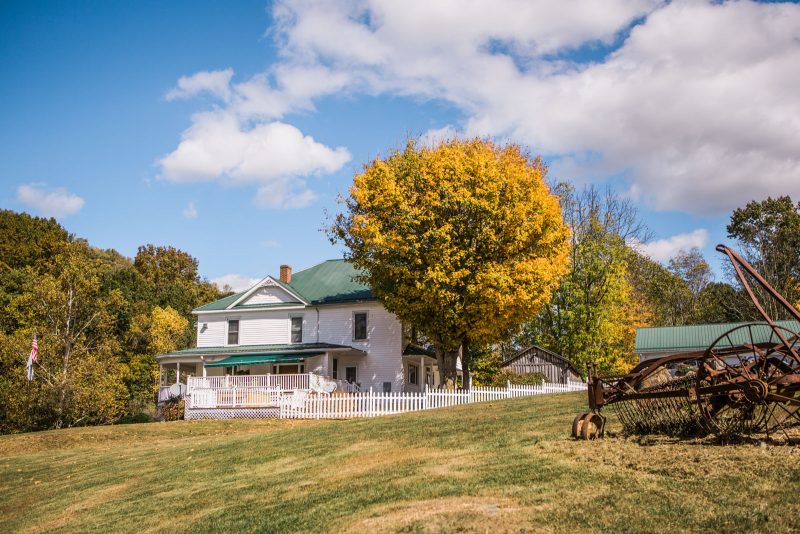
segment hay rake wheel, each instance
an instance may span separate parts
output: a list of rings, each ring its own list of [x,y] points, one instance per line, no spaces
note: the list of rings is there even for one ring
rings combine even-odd
[[[573,422],[572,429],[572,437],[576,439],[591,440],[601,438],[604,436],[606,418],[599,413],[589,412],[584,412],[576,416]]]
[[[787,428],[800,424],[800,334],[779,325],[769,316],[753,291],[744,273],[748,274],[799,322],[800,313],[779,294],[745,261],[730,249],[721,245],[716,248],[728,256],[742,285],[765,322],[739,325],[720,336],[705,350],[669,356],[653,361],[642,362],[624,377],[600,378],[594,368],[590,368],[588,389],[590,412],[581,414],[573,420],[572,434],[575,439],[593,439],[604,436],[605,419],[600,412],[607,405],[613,405],[624,428],[634,433],[663,433],[675,435],[711,433],[724,438],[765,432],[770,435],[780,431],[791,441]],[[678,377],[675,366],[684,369]]]
[[[722,387],[726,384],[738,386],[733,389],[710,395],[698,403],[704,426],[708,431],[720,436],[741,435],[750,435],[757,432],[771,433],[780,430],[786,435],[785,422],[799,417],[795,401],[800,401],[798,363],[794,357],[798,334],[780,326],[766,323],[753,323],[735,327],[721,336],[707,349],[703,365],[697,373],[697,391]],[[764,339],[764,331],[770,332],[768,340],[756,344],[756,339]],[[779,401],[779,397],[787,397],[788,402]]]

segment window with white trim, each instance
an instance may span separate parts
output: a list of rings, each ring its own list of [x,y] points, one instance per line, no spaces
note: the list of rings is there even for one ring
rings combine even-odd
[[[347,382],[352,383],[356,383],[357,379],[357,368],[354,366],[345,367],[345,378]]]
[[[408,367],[408,380],[409,384],[414,384],[414,385],[418,384],[418,374],[419,370],[417,365],[409,364]]]
[[[291,343],[302,343],[303,316],[292,316],[291,319],[290,337]]]
[[[367,340],[367,312],[356,312],[353,316],[353,341],[360,341]]]
[[[233,320],[228,320],[228,324],[227,345],[239,345],[239,319]]]

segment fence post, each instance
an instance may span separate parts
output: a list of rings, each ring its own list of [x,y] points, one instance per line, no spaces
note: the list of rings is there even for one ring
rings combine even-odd
[[[429,386],[426,382],[423,394],[423,400],[422,405],[423,409],[427,409],[428,407],[428,392]]]
[[[370,388],[367,401],[368,407],[368,417],[375,417],[375,402],[373,390],[371,386]]]

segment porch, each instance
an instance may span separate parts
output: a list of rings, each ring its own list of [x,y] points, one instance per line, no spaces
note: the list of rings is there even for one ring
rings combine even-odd
[[[333,378],[336,374],[336,358],[347,358],[349,362],[363,359],[365,352],[346,346],[319,343],[309,344],[215,347],[187,349],[158,356],[159,368],[159,403],[178,396],[205,395],[208,404],[218,404],[222,406],[262,406],[271,404],[273,395],[297,390],[306,391],[324,387],[323,391],[360,391],[357,385]]]
[[[216,409],[223,408],[263,408],[278,407],[278,398],[298,392],[314,392],[330,394],[336,392],[355,393],[361,391],[357,384],[312,373],[301,374],[268,374],[260,375],[187,377],[186,394],[187,406],[191,408]]]

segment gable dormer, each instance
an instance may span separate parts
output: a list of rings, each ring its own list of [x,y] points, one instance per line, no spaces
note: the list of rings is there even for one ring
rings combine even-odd
[[[239,306],[247,306],[269,304],[287,303],[294,302],[299,302],[297,298],[281,287],[269,284],[265,284],[257,289],[246,299],[236,304]]]
[[[238,298],[227,307],[227,309],[232,309],[244,307],[255,307],[276,305],[283,304],[296,304],[307,305],[308,303],[300,294],[293,290],[287,285],[280,282],[270,276],[269,275],[242,294]]]

